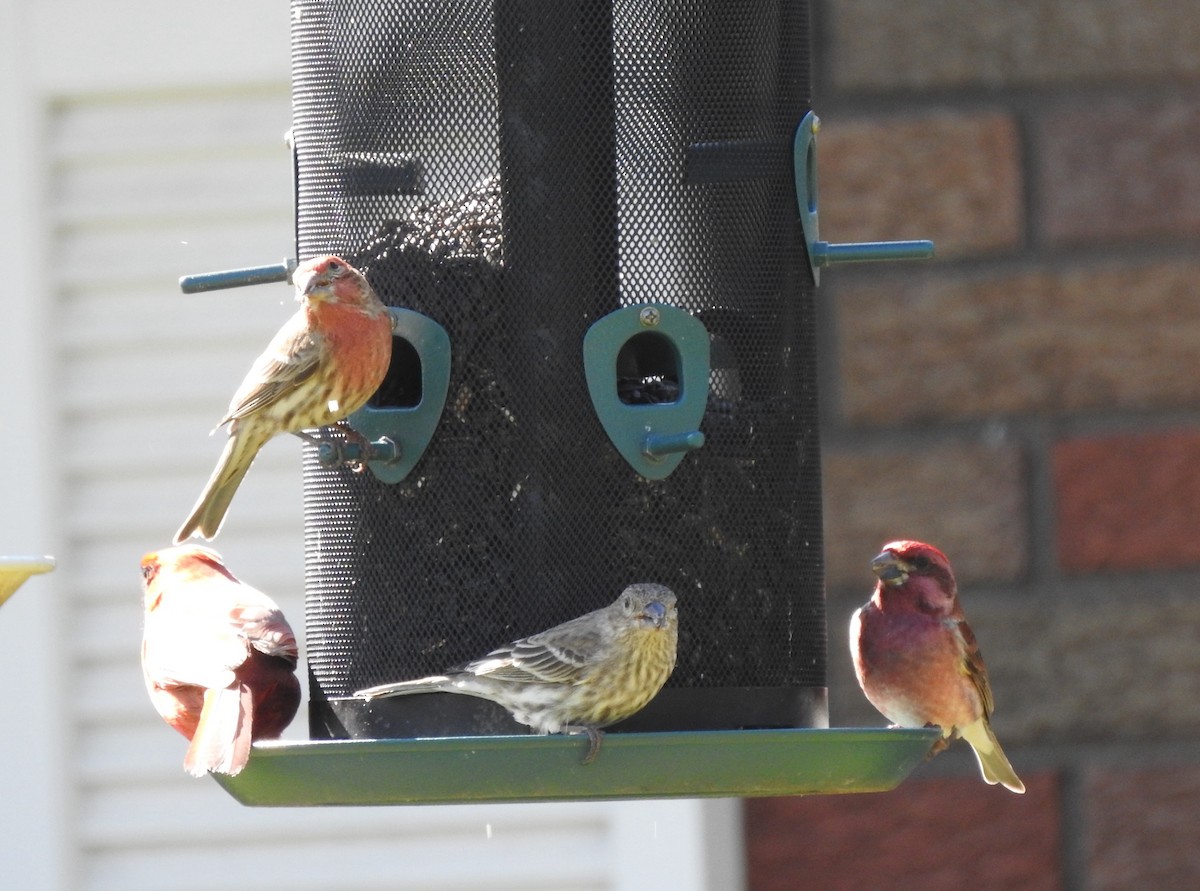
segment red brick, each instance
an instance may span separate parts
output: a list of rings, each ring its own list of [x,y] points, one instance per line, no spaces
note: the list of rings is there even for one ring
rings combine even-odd
[[[828,13],[832,83],[839,89],[908,94],[913,88],[1000,87],[1015,85],[1110,82],[1120,79],[1142,80],[1154,77],[1193,77],[1200,72],[1200,20],[1193,0],[979,0],[967,4],[953,0],[925,0],[919,3],[897,3],[890,0],[839,0],[821,5]]]
[[[908,448],[889,447],[854,451],[827,448],[823,463],[827,586],[861,590],[864,599],[874,581],[868,563],[886,541],[907,538],[930,541],[944,550],[954,563],[960,583],[982,580],[992,583],[1015,580],[1023,576],[1027,563],[1027,534],[1024,463],[1018,449],[971,442]]]
[[[1045,236],[1051,243],[1076,244],[1167,236],[1188,236],[1200,233],[1200,101],[1148,103],[1142,100],[1090,101],[1067,107],[1056,106],[1044,112],[1036,130],[1040,173],[1038,184]]]
[[[1196,844],[1200,825],[1200,767],[1187,764],[1145,769],[1092,769],[1085,783],[1087,842],[1090,888],[1094,891],[1125,891],[1129,889],[1200,889],[1200,845]]]
[[[863,241],[925,238],[934,240],[939,258],[1008,250],[1018,246],[1023,237],[1023,190],[1018,133],[1010,116],[998,113],[943,113],[916,116],[825,120],[819,135],[820,216],[821,236],[828,241]]]
[[[1068,440],[1054,445],[1052,459],[1057,515],[1059,561],[1064,569],[1075,572],[1153,568],[1158,569],[1200,564],[1200,537],[1197,533],[1197,514],[1200,498],[1200,430],[1175,430],[1167,432]]]
[[[886,888],[890,891],[990,891],[1053,891],[1062,887],[1060,859],[1060,807],[1057,777],[1046,774],[1024,777],[1028,793],[1019,797],[973,777],[910,780],[891,793],[749,800],[745,803],[746,848],[749,891],[794,891],[808,887],[825,891],[857,891]]]
[[[842,413],[851,424],[876,425],[929,420],[981,419],[1012,414],[1040,414],[1200,406],[1200,374],[1190,373],[1200,352],[1200,263],[1181,261],[1130,265],[1114,263],[1020,272],[892,274],[839,289],[837,307]]]

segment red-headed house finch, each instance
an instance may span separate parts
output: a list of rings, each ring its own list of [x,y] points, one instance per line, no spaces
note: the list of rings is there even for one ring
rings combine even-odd
[[[850,648],[858,681],[868,700],[889,720],[900,727],[938,726],[944,735],[934,752],[960,736],[972,746],[987,784],[999,783],[1014,792],[1023,793],[1026,789],[1005,756],[990,725],[993,698],[980,650],[958,600],[956,583],[948,558],[935,547],[921,542],[902,540],[889,543],[871,563],[878,580],[872,598],[854,614],[850,624]]]
[[[641,583],[628,586],[612,604],[494,650],[482,658],[439,675],[359,690],[354,695],[364,699],[432,692],[460,693],[490,700],[506,708],[515,720],[541,733],[587,733],[590,743],[584,763],[592,761],[600,746],[600,728],[616,723],[641,710],[660,690],[675,667],[678,625],[676,595],[661,584]]]
[[[238,580],[213,551],[193,544],[147,553],[141,561],[145,613],[141,659],[145,682],[153,705],[167,723],[191,741],[183,765],[190,774],[201,777],[206,771],[235,775],[247,764],[252,740],[277,738],[293,719],[302,694],[295,673],[298,660],[297,640],[281,611],[267,595]]]
[[[229,437],[217,465],[191,513],[174,536],[176,545],[196,533],[209,540],[217,535],[236,490],[263,445],[275,435],[338,423],[363,406],[382,383],[391,359],[392,318],[362,274],[338,257],[327,256],[304,262],[292,273],[298,299],[304,304],[279,331],[248,372],[218,427],[229,424]]]

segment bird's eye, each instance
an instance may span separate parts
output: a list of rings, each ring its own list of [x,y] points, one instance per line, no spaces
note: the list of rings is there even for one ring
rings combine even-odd
[[[329,261],[327,268],[330,273],[334,275],[340,274],[343,270],[343,265],[336,261]]]
[[[150,581],[157,572],[157,567],[152,564],[146,564],[141,567],[141,572],[142,576],[145,581]]]
[[[910,561],[913,568],[919,571],[926,571],[931,568],[932,564],[930,559],[924,555],[918,555]]]
[[[630,611],[632,608],[632,601],[630,597],[626,596],[623,600],[623,609],[626,611]]]

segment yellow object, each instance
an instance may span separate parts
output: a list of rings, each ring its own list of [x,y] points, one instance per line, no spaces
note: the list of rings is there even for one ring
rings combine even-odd
[[[49,572],[56,566],[53,557],[42,557],[0,557],[0,605],[6,602],[9,597],[22,585],[29,576]]]

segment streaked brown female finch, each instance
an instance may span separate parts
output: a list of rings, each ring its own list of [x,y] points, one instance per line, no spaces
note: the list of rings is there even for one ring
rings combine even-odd
[[[889,720],[901,727],[939,726],[943,735],[934,753],[959,736],[972,746],[987,784],[999,783],[1020,794],[1026,790],[1005,756],[989,723],[994,701],[979,647],[958,600],[956,582],[947,556],[933,546],[917,541],[897,541],[887,544],[871,565],[879,580],[870,601],[854,613],[850,626],[850,647],[858,681],[868,700]]]
[[[217,536],[236,490],[263,445],[275,435],[339,423],[363,406],[381,385],[391,360],[392,318],[362,274],[338,257],[324,256],[303,263],[292,273],[298,299],[303,305],[280,330],[247,374],[218,427],[229,424],[229,437],[215,469],[191,513],[174,536],[176,545],[196,533],[208,540]]]
[[[214,551],[193,544],[147,553],[142,560],[145,616],[141,658],[145,682],[155,708],[167,723],[191,741],[183,765],[195,777],[209,772],[237,775],[247,763],[252,740],[277,738],[293,719],[302,696],[295,672],[298,660],[297,640],[280,610],[267,595],[237,580]]]
[[[678,622],[676,595],[662,584],[640,583],[628,586],[612,604],[494,650],[480,659],[439,675],[359,690],[354,695],[364,699],[432,692],[459,693],[490,700],[506,708],[516,720],[540,733],[587,733],[590,742],[584,763],[592,761],[600,748],[600,728],[616,723],[638,712],[657,694],[675,668]]]

